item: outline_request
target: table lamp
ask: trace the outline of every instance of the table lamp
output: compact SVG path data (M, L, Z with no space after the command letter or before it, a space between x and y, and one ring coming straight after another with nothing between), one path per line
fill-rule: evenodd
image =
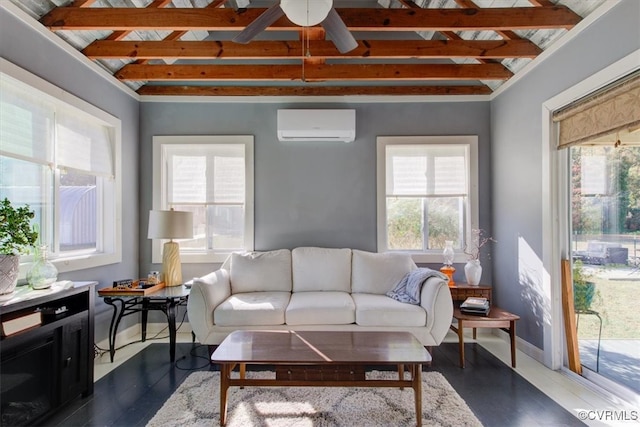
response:
M182 275L181 268L179 244L172 239L184 239L193 237L193 215L191 212L177 211L173 210L150 210L149 216L148 239L170 239L164 243L162 260L163 280L166 286L177 286L182 285Z
M448 278L448 285L451 287L456 285L453 279L453 275L456 270L453 266L453 264L455 253L453 247L453 241L446 240L445 243L445 248L443 252L443 261L444 265L440 269L441 272L445 274Z

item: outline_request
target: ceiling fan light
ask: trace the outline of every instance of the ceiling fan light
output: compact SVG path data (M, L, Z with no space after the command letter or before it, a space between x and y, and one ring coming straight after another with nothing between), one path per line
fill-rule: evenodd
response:
M307 27L316 25L322 22L327 16L333 5L333 0L281 0L280 6L289 20L293 23L300 26Z

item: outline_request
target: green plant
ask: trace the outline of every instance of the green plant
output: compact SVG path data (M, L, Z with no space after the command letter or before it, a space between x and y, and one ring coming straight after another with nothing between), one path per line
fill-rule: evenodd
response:
M576 260L573 264L572 273L573 279L574 301L574 309L577 311L589 310L593 301L597 294L595 283L591 282L592 275L584 270L582 260Z
M19 255L28 252L30 248L34 245L38 237L38 232L32 227L31 222L35 215L34 211L30 210L28 205L23 207L14 208L9 200L6 198L0 202L0 255Z

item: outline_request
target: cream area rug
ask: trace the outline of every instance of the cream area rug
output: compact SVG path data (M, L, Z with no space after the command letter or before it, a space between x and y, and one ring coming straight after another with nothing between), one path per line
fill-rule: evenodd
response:
M227 426L232 427L265 426L283 427L296 426L310 427L331 426L416 426L413 389L382 388L304 387L230 387L229 392ZM186 426L219 426L219 372L202 371L192 373L169 398L147 425L151 427ZM423 419L423 426L482 426L466 404L439 372L422 372ZM396 372L371 371L367 373L367 378L393 379L398 377ZM275 378L274 372L255 372L247 371L247 378Z

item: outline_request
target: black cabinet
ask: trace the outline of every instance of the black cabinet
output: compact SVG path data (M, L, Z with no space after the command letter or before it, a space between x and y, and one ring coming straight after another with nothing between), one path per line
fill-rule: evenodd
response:
M3 322L7 319L41 310L42 324L2 338L0 342L0 385L1 425L32 425L40 423L61 406L81 395L86 396L93 393L93 373L94 287L92 282L75 285L72 289L55 291L26 293L14 302L0 306L0 316Z

